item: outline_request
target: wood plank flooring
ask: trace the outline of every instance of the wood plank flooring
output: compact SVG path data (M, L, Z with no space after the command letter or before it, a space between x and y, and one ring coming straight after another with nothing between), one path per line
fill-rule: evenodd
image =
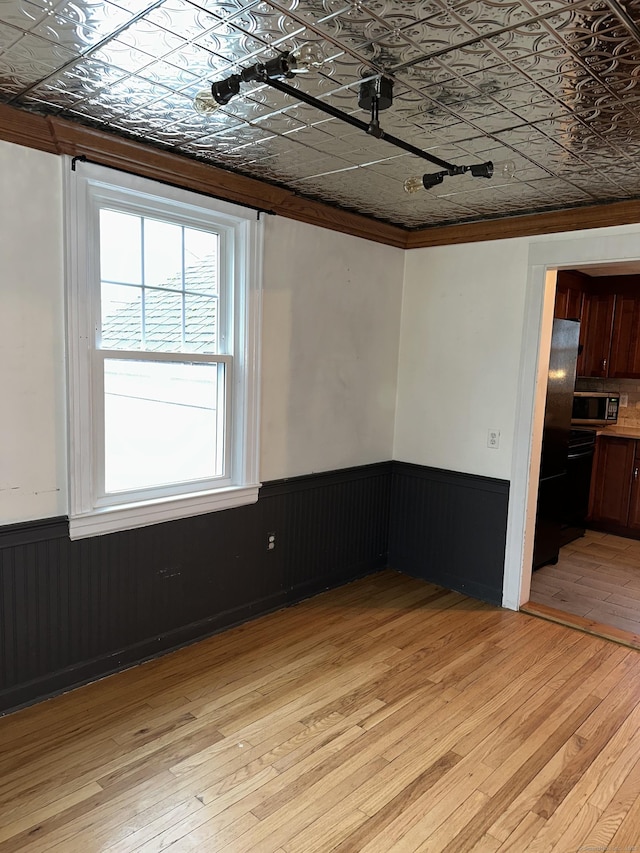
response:
M149 663L0 719L0 850L67 853L180 853L184 851L247 853L524 853L567 853L590 849L632 850L640 832L640 652L553 623L487 605L392 572L383 572L239 627Z
M523 609L528 612L551 617L591 632L640 648L640 541L588 530L584 536L561 549L558 564L545 566L533 573L531 586L530 601Z

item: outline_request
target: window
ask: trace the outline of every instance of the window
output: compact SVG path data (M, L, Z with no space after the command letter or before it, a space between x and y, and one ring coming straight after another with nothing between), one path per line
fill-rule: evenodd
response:
M258 368L260 313L261 226L254 211L85 163L78 163L76 171L69 169L66 190L68 292L67 297L70 505L71 538L110 532L254 502L258 494Z

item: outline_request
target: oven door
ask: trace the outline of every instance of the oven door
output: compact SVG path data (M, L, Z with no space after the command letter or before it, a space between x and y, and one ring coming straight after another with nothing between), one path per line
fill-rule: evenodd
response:
M561 529L560 545L562 546L584 535L585 531L586 518L588 513L591 478L595 446L595 431L583 431L587 434L582 437L570 439L569 451L567 461L565 489L565 501Z

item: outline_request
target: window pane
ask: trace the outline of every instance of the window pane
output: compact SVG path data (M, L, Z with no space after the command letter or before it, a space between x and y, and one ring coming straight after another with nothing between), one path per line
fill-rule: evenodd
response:
M102 329L101 344L102 348L119 349L140 349L142 345L142 290L138 287L103 283L101 289L101 307Z
M182 350L182 295L160 290L145 289L145 318L144 322L145 336L145 350L152 351L178 352Z
M185 294L185 351L192 352L201 352L216 353L216 333L217 297L202 297Z
M222 476L222 427L218 428L218 398L223 389L218 387L218 371L223 369L217 364L186 364L108 360L105 364L105 485L106 493Z
M182 291L182 234L183 230L181 226L156 220L145 218L144 225L145 284L151 286L168 287Z
M186 228L184 236L185 242L185 288L191 291L214 294L218 294L218 276L219 238L217 234Z
M142 284L141 241L141 217L125 213L102 209L100 213L100 257L101 277L102 281L108 281L138 284Z

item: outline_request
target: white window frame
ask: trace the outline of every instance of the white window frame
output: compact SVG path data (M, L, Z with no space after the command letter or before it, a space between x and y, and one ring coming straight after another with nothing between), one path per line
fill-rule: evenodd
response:
M76 161L75 170L67 156L65 185L68 433L69 445L69 519L71 539L75 539L129 529L257 502L259 487L259 395L263 228L255 211L104 167ZM221 235L220 313L226 343L219 356L187 355L185 361L224 362L228 388L225 441L229 440L224 476L212 481L195 481L116 495L105 495L102 488L104 467L103 428L104 407L103 368L105 353L99 348L100 319L99 207L107 206L152 217L157 216L190 226L210 228ZM166 353L110 350L107 357L158 361L167 360Z

